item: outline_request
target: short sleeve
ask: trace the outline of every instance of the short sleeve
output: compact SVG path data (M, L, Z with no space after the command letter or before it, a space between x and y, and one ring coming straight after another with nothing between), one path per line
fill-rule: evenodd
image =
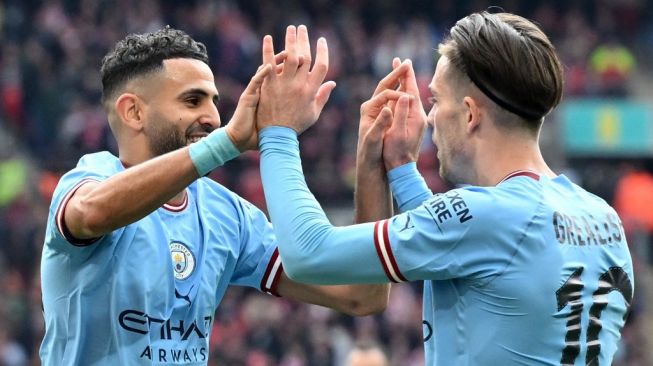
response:
M519 214L519 212L529 212L529 208L513 207L503 204L503 200L492 193L491 189L476 188L451 189L448 193L434 195L418 208L379 222L375 231L375 241L379 250L379 256L389 278L396 282L408 280L439 280L465 277L482 280L491 278L502 271L511 261L532 216Z
M77 168L63 175L55 189L49 210L47 230L47 239L45 243L59 249L69 249L76 246L86 246L97 242L99 238L87 240L82 240L76 239L68 232L63 219L66 206L77 190L85 184L92 182L99 182L105 180L107 176L97 172L81 168Z
M283 270L283 266L278 251L272 226L267 219L263 212L247 201L238 199L242 217L241 224L241 242L239 255L231 282L232 284L253 287L271 295L278 296L276 289Z

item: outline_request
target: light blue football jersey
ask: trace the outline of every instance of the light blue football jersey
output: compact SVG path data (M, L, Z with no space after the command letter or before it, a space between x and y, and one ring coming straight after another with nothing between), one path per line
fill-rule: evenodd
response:
M229 284L254 287L269 293L273 293L282 269L271 227L264 214L244 200L208 178L201 178L186 189L186 199L181 206L165 205L139 221L114 231L93 242L72 243L62 222L63 210L68 200L79 186L91 180L101 181L124 170L120 161L110 153L102 152L82 157L77 167L62 177L55 191L50 208L41 266L41 275L46 332L40 351L43 365L141 365L164 364L206 365L209 357L209 339L215 311Z
M388 224L390 243L386 248L396 256L396 271L403 276L424 278L424 329L426 360L429 365L472 365L476 364L529 365L609 365L612 361L633 293L634 280L632 262L621 223L614 210L601 199L587 192L561 175L553 179L526 173L517 173L495 187L468 187L433 196L417 208L399 216ZM419 259L403 255L406 246L430 256Z
M297 280L321 283L347 283L385 281L398 282L424 280L423 324L426 365L609 365L613 357L633 294L634 280L632 263L620 219L608 204L561 176L550 179L530 172L517 172L494 187L467 187L432 196L414 167L403 167L389 176L393 192L403 213L379 222L345 227L332 227L308 190L302 175L295 133L282 128L267 128L261 132L262 174L270 214L279 238L279 248L288 276Z

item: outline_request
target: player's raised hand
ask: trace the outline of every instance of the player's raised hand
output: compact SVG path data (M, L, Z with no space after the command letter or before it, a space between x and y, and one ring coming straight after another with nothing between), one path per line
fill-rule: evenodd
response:
M390 103L394 104L398 99L407 94L394 90L388 89L379 93L361 105L361 117L359 125L359 135L357 157L358 163L382 163L383 143L384 134L391 125L393 117L393 110L389 106Z
M397 58L393 62L394 71L407 64L407 71L401 74L400 84L398 90L406 93L411 96L406 119L397 119L397 123L393 123L385 135L383 143L383 155L385 167L388 171L405 163L417 161L419 154L420 145L426 128L427 117L421 102L415 74L411 60L406 60L399 65Z
M359 164L382 164L382 141L376 139L383 136L378 136L379 121L392 121L392 112L395 103L404 93L396 90L399 86L402 75L408 71L408 64L395 65L397 66L389 74L380 81L371 98L361 105L360 114L357 160ZM386 127L383 132L390 126L381 125Z
M273 125L289 127L300 133L309 127L317 120L335 85L333 81L324 82L329 66L327 41L323 38L318 39L314 65L311 67L312 60L308 32L304 25L298 27L288 26L286 34L285 59L281 68L277 66L274 57L274 50L272 38L268 35L263 38L263 63L275 66L277 72L269 73L261 88L261 99L258 107L257 122L258 129Z
M232 141L241 152L249 150L258 148L258 135L256 127L256 114L260 96L260 88L265 78L268 74L273 72L272 67L268 64L262 64L258 69L256 73L252 78L240 97L235 111L230 121L225 128ZM274 56L276 69L280 72L286 57L285 50Z
M256 128L256 114L260 96L260 89L267 74L273 74L271 65L266 64L260 66L256 73L252 78L239 98L238 104L230 121L225 127L227 133L234 144L241 152L244 151L257 148L258 140L258 136Z

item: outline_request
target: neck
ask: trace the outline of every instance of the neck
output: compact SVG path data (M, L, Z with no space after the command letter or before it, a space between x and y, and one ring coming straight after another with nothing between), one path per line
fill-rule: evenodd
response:
M539 175L551 177L557 176L549 167L543 159L537 140L532 138L522 136L506 138L505 135L497 139L490 139L480 143L477 153L474 160L475 164L473 168L476 173L476 185L485 186L492 186L496 185L503 179L515 171L531 171Z
M177 206L181 206L186 198L186 191L184 188L184 190L177 194L171 199L167 202L168 205Z
M128 143L119 144L119 159L124 165L133 166L140 164L152 158L151 154L146 147L147 146L146 142L142 142L138 142Z

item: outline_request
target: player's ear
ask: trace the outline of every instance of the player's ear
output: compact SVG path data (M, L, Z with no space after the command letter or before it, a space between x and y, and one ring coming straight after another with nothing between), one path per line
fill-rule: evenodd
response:
M467 116L466 121L467 121L466 128L466 133L472 133L475 129L479 127L481 119L481 109L479 105L478 101L471 96L465 96L463 99L463 103L465 104Z
M114 105L116 113L124 125L134 130L139 131L143 129L144 122L143 109L143 100L135 94L131 93L122 93L116 100Z

